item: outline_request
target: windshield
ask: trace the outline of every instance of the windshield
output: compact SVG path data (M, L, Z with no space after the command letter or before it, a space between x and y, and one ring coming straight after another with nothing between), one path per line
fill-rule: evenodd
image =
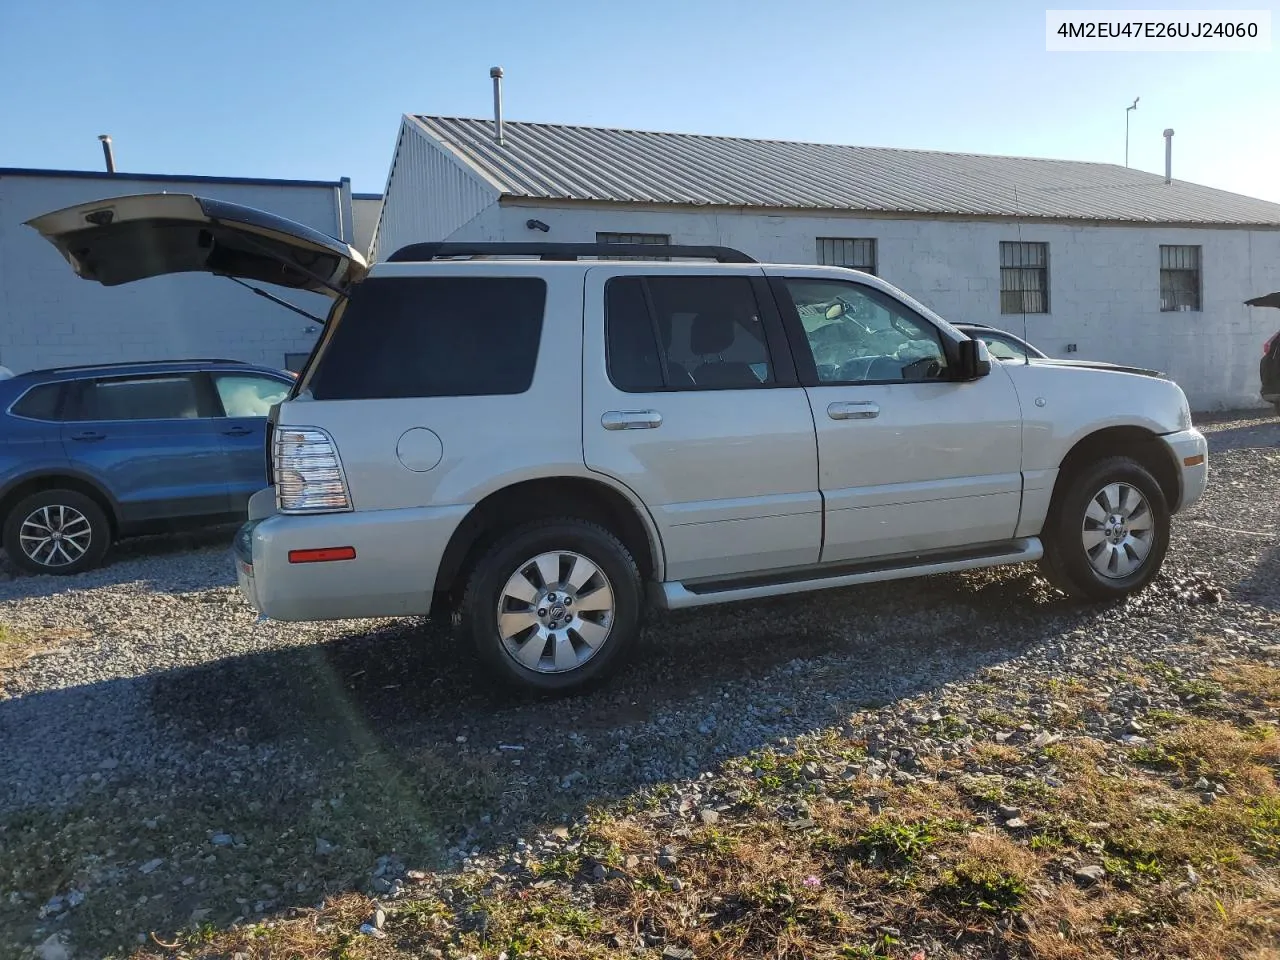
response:
M1025 362L1028 358L1027 352L1016 340L993 333L981 332L974 334L975 338L982 340L987 345L990 357L1007 362Z

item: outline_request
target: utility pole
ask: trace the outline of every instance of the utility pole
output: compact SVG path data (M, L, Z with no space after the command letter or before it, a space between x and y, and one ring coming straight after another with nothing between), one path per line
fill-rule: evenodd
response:
M1129 165L1129 116L1130 112L1136 110L1140 98L1136 97L1132 104L1126 108L1125 146L1125 163L1126 169Z

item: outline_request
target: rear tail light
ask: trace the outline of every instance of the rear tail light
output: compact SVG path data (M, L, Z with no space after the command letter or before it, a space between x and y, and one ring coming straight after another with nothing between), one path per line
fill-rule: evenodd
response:
M1278 333L1265 342L1262 349L1262 355L1265 357L1270 354L1272 346L1280 337L1280 333Z
M273 434L273 471L278 509L284 513L321 513L351 510L350 495L333 440L325 431L312 427L290 427L277 425Z

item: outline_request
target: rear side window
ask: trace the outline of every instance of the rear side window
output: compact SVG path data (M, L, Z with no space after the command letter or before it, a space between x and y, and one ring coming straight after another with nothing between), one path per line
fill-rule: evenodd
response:
M60 382L36 386L23 395L11 409L13 415L36 420L55 421L59 419L63 386Z
M139 420L192 419L201 416L198 390L192 377L181 375L93 380L85 383L80 399L80 420L115 420L120 421Z
M625 392L754 388L773 383L775 378L760 310L749 278L733 276L620 277L609 280L606 289L606 328L608 372L614 385Z
M373 399L520 394L530 387L537 357L547 290L543 279L519 277L416 277L371 279L358 285L299 389L309 391L315 400Z
M267 417L273 405L284 400L292 385L272 378L249 375L232 375L214 374L214 382L225 416L232 418Z

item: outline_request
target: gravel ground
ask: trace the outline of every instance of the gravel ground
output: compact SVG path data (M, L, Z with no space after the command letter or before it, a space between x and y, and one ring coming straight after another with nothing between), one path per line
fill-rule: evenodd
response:
M32 645L32 658L0 674L0 866L0 925L0 956L56 940L91 957L190 922L218 924L286 911L347 887L391 891L404 867L441 867L581 816L588 805L628 795L644 785L690 780L744 753L840 725L860 709L880 710L872 741L928 724L937 703L967 723L991 726L1033 682L1079 682L1172 661L1185 690L1234 657L1278 661L1280 623L1280 421L1251 414L1218 417L1201 425L1210 438L1212 478L1207 498L1177 519L1164 575L1151 589L1118 608L1081 607L1061 599L1028 567L950 575L651 619L636 661L605 690L566 702L513 701L490 692L454 655L448 636L424 620L261 625L233 588L226 531L128 543L108 568L69 579L0 576L0 624ZM1092 720L1100 735L1122 738L1135 713L1160 707L1149 695L1117 687L1108 710ZM1052 736L1052 705L1043 705L1043 729Z

